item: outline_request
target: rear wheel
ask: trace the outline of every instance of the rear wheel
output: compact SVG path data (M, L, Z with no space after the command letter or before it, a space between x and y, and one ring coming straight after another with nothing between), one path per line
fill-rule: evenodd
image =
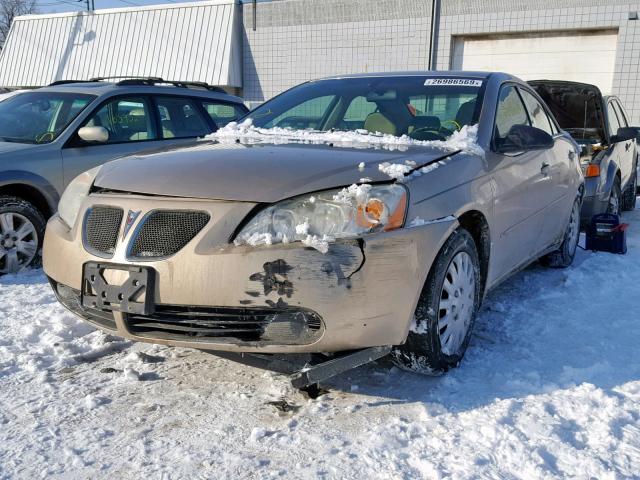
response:
M433 265L421 294L414 316L414 320L405 344L394 348L391 355L395 363L401 368L421 373L438 374L458 365L462 359L469 343L472 329L480 303L481 293L480 267L477 249L474 241L468 230L460 229L452 234L441 250Z
M621 210L626 211L634 210L636 206L637 177L637 173L634 166L634 169L632 179L622 195Z
M558 249L540 258L540 263L545 266L553 268L565 268L569 266L573 263L579 240L580 232L580 222L581 198L576 198L574 202L568 223L565 232L562 243Z
M19 198L7 196L0 196L0 274L15 273L39 261L39 253L42 243L45 227L45 220L42 214L32 204Z

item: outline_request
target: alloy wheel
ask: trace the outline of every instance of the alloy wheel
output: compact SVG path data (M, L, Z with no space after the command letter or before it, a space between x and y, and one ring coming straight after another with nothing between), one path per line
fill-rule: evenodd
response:
M19 271L30 264L36 255L38 248L38 237L35 226L24 216L21 214L10 212L0 214L0 274L15 273Z
M576 201L573 207L568 227L567 238L569 254L572 256L574 255L578 245L580 232L580 203Z
M475 300L476 280L473 263L469 254L465 252L459 252L452 260L447 270L440 295L438 319L438 328L442 352L447 355L453 355L458 353L467 335L474 312Z
M615 215L619 214L620 205L620 201L617 192L618 191L614 188L611 192L609 199L608 206L608 213L615 214Z

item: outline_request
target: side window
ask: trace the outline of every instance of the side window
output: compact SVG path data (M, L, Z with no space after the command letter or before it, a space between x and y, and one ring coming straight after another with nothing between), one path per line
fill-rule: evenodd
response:
M508 133L512 126L517 125L529 125L529 121L525 107L515 87L510 85L502 87L500 92L495 122L494 139L498 145L506 138Z
M345 113L343 121L344 121L346 127L351 128L363 128L366 120L369 115L377 110L377 105L373 102L368 102L364 96L358 96L351 101Z
M219 103L211 101L203 101L202 105L219 129L232 121L234 121L246 114L247 111L241 106L227 103Z
M193 100L187 98L175 97L157 97L156 101L162 129L162 138L166 139L175 138L181 138L200 137L206 135L211 132L211 128L201 113L199 109Z
M543 130L553 136L553 129L544 107L540 103L531 93L523 89L519 89L532 122L532 126Z
M615 109L618 115L618 119L621 126L622 127L629 127L626 115L620 103L616 100L613 101Z
M109 140L105 143L118 143L151 140L156 139L155 131L151 114L148 103L144 98L132 97L130 98L118 98L109 102L104 105L94 114L89 119L83 126L95 126L105 128L109 134Z
M620 127L620 123L618 119L617 114L614 109L612 101L607 104L607 113L609 130L611 135L616 135Z

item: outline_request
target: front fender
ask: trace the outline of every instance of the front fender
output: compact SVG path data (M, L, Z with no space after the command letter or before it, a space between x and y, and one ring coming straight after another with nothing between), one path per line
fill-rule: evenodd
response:
M6 170L0 172L0 188L9 185L22 185L30 187L38 191L45 200L51 212L55 212L60 198L60 195L56 188L45 178L30 172L18 170Z

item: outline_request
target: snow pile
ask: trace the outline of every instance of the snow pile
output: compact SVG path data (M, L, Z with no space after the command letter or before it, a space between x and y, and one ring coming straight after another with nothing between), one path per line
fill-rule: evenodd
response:
M489 294L480 313L467 355L459 368L441 377L425 377L400 371L384 361L347 372L328 383L329 392L312 401L293 389L284 376L237 364L200 351L128 342L96 331L59 307L41 270L0 277L0 478L230 478L371 479L408 478L525 478L529 480L561 478L637 478L640 471L640 332L637 315L640 310L640 209L622 216L630 224L627 256L579 251L574 266L566 270L545 269L536 265L511 278ZM338 292L324 292L329 302Z
M337 194L333 196L334 201L348 205L356 205L365 203L372 186L368 184L353 184L348 187L344 188Z
M411 171L414 167L404 164L392 164L388 162L384 162L378 166L379 170L383 173L394 179L401 181L404 180L405 175Z
M445 150L460 151L476 155L483 156L485 151L476 143L477 138L478 126L464 126L445 140L429 141L416 140L404 135L399 137L387 134L372 133L365 130L347 131L332 131L296 130L278 127L270 128L255 127L251 118L248 118L241 123L231 122L217 131L205 137L205 139L226 143L249 142L280 144L291 143L307 143L316 144L323 143L360 148L380 148L403 151L412 146L418 146L433 147ZM365 165L360 164L358 169L363 170Z

